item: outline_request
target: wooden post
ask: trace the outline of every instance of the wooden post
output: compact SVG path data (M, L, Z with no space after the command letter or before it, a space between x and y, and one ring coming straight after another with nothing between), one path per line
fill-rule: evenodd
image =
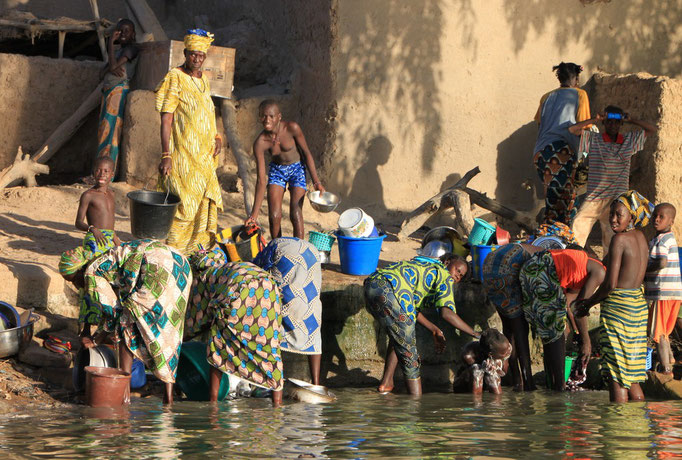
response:
M236 117L236 109L233 100L229 99L221 98L221 114L225 133L232 152L237 163L238 171L238 175L242 181L243 187L244 203L247 216L251 214L255 191L255 187L249 166L251 157L248 150L244 147L239 138L238 133Z
M126 0L126 2L134 14L137 23L141 25L144 33L152 33L155 41L163 41L168 40L168 38L154 13L145 0Z
M62 59L63 58L64 50L64 44L66 35L66 31L58 31L58 59Z
M108 53L107 48L102 30L102 26L99 13L97 0L89 0L92 11L95 18L96 24L96 29L98 37L100 49L102 53L102 58L105 62L108 61Z

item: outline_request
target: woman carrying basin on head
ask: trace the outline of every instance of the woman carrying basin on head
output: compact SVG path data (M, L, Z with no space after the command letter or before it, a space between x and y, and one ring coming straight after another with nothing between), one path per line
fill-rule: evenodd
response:
M442 331L422 314L422 310L429 308L439 308L443 319L456 328L474 337L479 335L456 314L454 298L454 284L460 281L467 271L467 264L461 257L448 253L436 259L420 256L408 261L397 262L375 272L364 281L366 307L388 334L389 340L383 377L378 390L382 392L390 392L394 385L393 379L395 368L399 362L406 380L408 392L414 395L421 395L422 391L420 376L420 359L416 344L416 322L425 327L432 333L436 350L441 353L444 349L446 340Z

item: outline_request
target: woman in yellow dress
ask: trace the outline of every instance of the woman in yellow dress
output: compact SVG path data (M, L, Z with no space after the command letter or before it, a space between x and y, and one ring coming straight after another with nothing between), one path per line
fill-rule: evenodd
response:
M221 148L221 139L217 132L214 105L210 95L209 81L201 70L208 49L213 39L213 35L201 29L192 29L184 38L185 64L169 71L156 89L156 110L161 113L161 133L162 153L159 171L162 176L160 186L165 192L166 186L181 199L169 233L167 244L176 248L188 255L196 251L199 244L209 248L213 242L217 229L217 212L222 209L221 189L216 174L217 156Z

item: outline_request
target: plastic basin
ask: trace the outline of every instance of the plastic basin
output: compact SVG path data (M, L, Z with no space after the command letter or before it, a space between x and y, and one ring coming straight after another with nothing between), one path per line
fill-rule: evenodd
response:
M383 241L386 236L385 233L376 237L358 238L351 238L337 233L341 270L343 273L353 275L368 275L373 273L377 267Z
M183 343L181 348L177 374L176 382L189 400L196 401L209 401L210 379L210 365L207 360L207 344L202 342L192 341ZM227 374L223 374L221 380L218 396L219 401L223 400L227 395L229 391L229 379Z

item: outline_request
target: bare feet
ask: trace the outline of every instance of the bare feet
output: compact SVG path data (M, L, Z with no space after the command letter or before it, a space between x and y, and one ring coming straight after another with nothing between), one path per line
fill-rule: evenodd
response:
M377 389L377 391L381 394L388 394L392 392L394 388L394 386L393 385L389 385L381 384Z

